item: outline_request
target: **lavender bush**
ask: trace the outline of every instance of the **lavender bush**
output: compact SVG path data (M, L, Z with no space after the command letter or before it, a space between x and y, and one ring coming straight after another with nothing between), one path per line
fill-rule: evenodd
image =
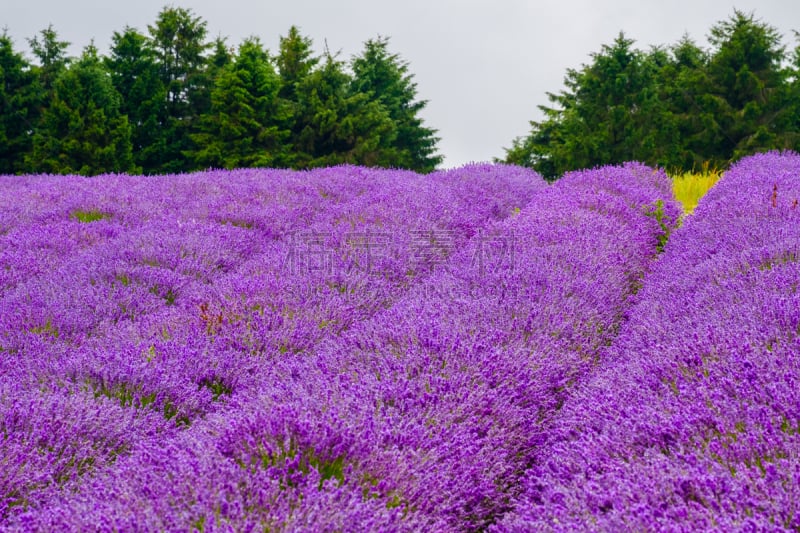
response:
M369 497L384 500L388 508L396 507L429 529L481 529L505 512L518 487L518 479L549 420L577 377L593 365L598 348L610 340L650 260L656 255L663 228L651 214L662 205L664 225L671 225L678 218L677 204L662 200L670 195L666 177L638 165L572 174L550 189L539 192L519 215L493 225L424 283L414 288L392 308L320 347L316 364L317 378L305 384L312 397L332 397L325 373L334 368L347 381L333 393L340 418L330 418L329 431L354 440L344 452L330 453L354 469L343 481L358 483Z
M434 250L436 257L445 258L489 220L508 216L545 183L537 176L520 168L476 166L426 177L406 172L372 171L348 166L305 173L254 170L152 178L108 176L93 180L75 177L3 177L2 203L13 216L4 216L0 230L0 357L0 409L4 439L0 483L0 516L7 520L55 495L74 492L83 482L147 443L160 447L236 395L248 396L262 384L261 370L280 358L300 357L326 336L336 335L358 320L386 306L431 271L431 260L417 253L417 235L430 231L446 236L450 247ZM369 256L376 235L381 236L380 256Z
M310 172L244 171L155 178L11 178L2 185L0 280L0 420L1 426L0 523L9 529L42 530L418 531L423 530L797 530L800 493L798 375L800 218L800 155L770 154L745 159L731 170L676 230L680 210L665 175L636 163L572 173L548 187L537 175L514 167L477 165L431 175L341 167Z
M515 502L516 509L496 529L506 531L550 530L789 531L800 529L800 307L800 206L800 155L771 153L747 158L734 166L700 203L693 215L675 233L645 283L631 317L610 347L602 350L597 373L575 389L556 417L524 480L525 491Z

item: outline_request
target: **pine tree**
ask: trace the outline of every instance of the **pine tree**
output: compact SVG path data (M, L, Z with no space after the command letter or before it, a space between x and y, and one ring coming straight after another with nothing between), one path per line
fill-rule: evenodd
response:
M202 102L206 99L204 71L207 65L205 54L210 46L205 40L207 32L206 23L189 9L170 7L166 7L159 14L155 24L148 27L153 47L155 51L162 81L166 89L166 101L167 119L164 127L166 139L164 160L160 164L160 172L177 172L189 170L192 166L186 154L193 146L190 137L202 112Z
M297 26L292 26L286 37L280 37L279 52L276 58L276 62L281 81L279 96L291 102L296 102L297 85L308 76L319 62L319 58L313 55L312 47L313 43L310 38L302 36Z
M34 55L39 61L39 66L37 70L40 81L45 90L51 92L55 81L64 70L70 62L70 58L67 56L66 51L70 44L68 41L59 41L57 33L50 24L46 29L40 31L40 37L35 37L28 40L29 44Z
M579 70L569 69L565 81L566 89L558 94L548 93L549 98L557 107L539 106L545 115L544 121L531 122L532 132L527 138L516 140L506 154L506 162L531 166L547 177L554 178L569 170L623 162L636 158L647 160L658 137L652 126L652 112L658 105L656 86L656 61L632 47L633 42L621 33L612 44L603 46L600 53L592 54L593 62Z
M12 40L4 33L0 38L0 174L9 174L20 173L25 170L24 163L25 156L30 154L32 147L31 133L37 124L43 95L37 77L32 68L22 55L14 51Z
M398 55L388 52L388 38L379 38L372 40L368 40L361 55L354 57L351 63L354 74L353 92L365 94L385 108L397 129L396 137L383 139L387 144L381 147L378 166L407 168L422 172L430 172L442 161L442 157L436 154L436 144L438 140L435 130L425 127L419 115L428 103L423 100L416 100L417 90L408 66Z
M566 90L548 96L555 106L541 106L545 119L532 123L531 134L514 141L505 158L507 162L532 166L548 177L555 177L568 170L635 159L650 164L686 170L708 164L722 168L743 155L769 149L797 147L800 124L798 109L797 72L784 66L786 56L776 29L735 10L734 15L712 27L709 40L713 48L707 53L686 37L670 48L656 48L646 55L632 48L630 42L622 36L593 57L593 63L578 70L569 70L565 82Z
M90 45L84 51L78 62L60 74L53 83L53 96L50 105L46 108L33 140L33 152L26 162L34 171L61 174L76 173L84 175L94 175L107 172L128 172L136 170L133 163L131 143L131 132L127 117L120 112L120 98L103 66L94 46Z
M747 15L738 10L728 19L713 26L709 40L715 48L708 65L709 84L708 91L714 98L711 107L716 118L714 126L720 131L719 142L714 153L714 159L721 161L740 157L753 152L778 147L788 147L784 134L787 118L787 74L782 64L786 57L778 32L772 27L755 19L753 15Z
M285 37L281 37L279 43L279 50L275 60L281 82L278 95L280 106L288 113L286 125L290 133L288 138L289 150L285 163L291 167L307 164L299 161L297 144L304 125L299 117L303 114L298 98L298 87L311 73L319 63L319 58L314 55L312 47L313 43L311 39L301 34L298 27L292 26ZM302 161L308 161L309 157L304 157Z
M375 166L379 164L381 148L390 139L396 137L396 128L385 108L365 94L351 92L352 78L344 71L343 64L327 52L323 63L299 82L296 87L297 104L294 125L296 134L293 140L293 146L296 158L294 166L301 168L326 166L345 163Z
M215 86L211 94L211 111L202 117L198 133L191 136L197 147L191 154L196 166L233 168L240 167L264 167L287 166L288 158L286 141L290 133L285 128L288 114L277 97L281 84L267 52L257 38L249 38L240 45L235 61L221 67Z
M657 164L670 169L688 169L699 168L708 161L708 140L717 134L709 125L713 123L714 118L704 100L708 97L704 92L708 84L707 75L708 54L686 35L669 48L667 60L661 63L658 73L658 92L661 108L652 117L653 122L660 134L658 153L662 155L657 159Z
M165 126L167 121L166 98L166 90L160 75L155 53L148 38L132 28L128 27L121 32L115 32L112 37L112 44L109 57L105 59L105 64L111 76L112 83L121 96L120 112L128 117L132 132L131 139L135 164L146 174L158 172L165 158L166 143Z
M212 94L215 89L217 80L223 69L232 63L234 59L234 54L228 46L225 38L217 37L210 45L211 52L205 59L204 66L198 70L194 77L194 90L191 100L193 112L196 118L189 132L190 138L201 130L202 117L210 113L212 109ZM194 147L184 154L191 159Z
M211 45L212 51L207 60L208 70L213 73L219 72L220 70L229 65L234 61L234 55L232 50L227 43L227 38L223 37L217 37Z
M786 144L793 150L800 152L800 44L798 44L795 48L792 54L792 62L789 68L789 75L788 96L789 104L787 113ZM794 32L796 39L800 42L800 32Z

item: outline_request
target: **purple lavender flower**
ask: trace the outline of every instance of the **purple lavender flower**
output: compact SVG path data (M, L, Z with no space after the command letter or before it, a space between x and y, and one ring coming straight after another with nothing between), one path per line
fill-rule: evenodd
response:
M800 448L797 392L800 346L800 297L797 290L800 277L800 214L795 203L800 194L800 155L771 153L746 158L735 165L701 201L697 209L671 237L664 253L646 278L637 303L615 341L600 353L600 364L564 403L529 468L514 510L503 518L497 530L797 530L799 526Z

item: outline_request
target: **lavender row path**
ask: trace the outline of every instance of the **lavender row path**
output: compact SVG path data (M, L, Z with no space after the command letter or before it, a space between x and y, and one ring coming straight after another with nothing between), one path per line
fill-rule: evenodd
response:
M771 153L746 158L730 169L670 240L663 256L641 290L641 298L616 341L602 354L601 371L566 402L526 478L524 495L516 501L516 511L505 518L497 531L555 530L642 531L794 531L800 530L800 250L800 155Z
M0 476L0 517L4 520L82 486L82 480L108 468L144 441L163 444L234 397L259 388L265 375L260 370L281 358L300 357L322 339L336 335L391 304L490 221L509 216L545 183L538 175L515 167L475 165L427 176L404 172L342 167L305 172L251 170L154 177L105 176L94 178L44 176L4 177L0 181L0 415L3 467Z
M276 357L258 367L258 380L186 430L166 441L147 440L73 493L52 498L36 511L20 515L15 524L22 528L81 528L93 523L124 530L138 516L142 527L157 529L384 530L483 529L504 512L518 489L516 482L571 387L593 368L598 349L611 341L665 233L679 217L666 176L638 164L572 174L554 186L539 190L519 213L504 221L488 225L389 307L320 342L303 357Z

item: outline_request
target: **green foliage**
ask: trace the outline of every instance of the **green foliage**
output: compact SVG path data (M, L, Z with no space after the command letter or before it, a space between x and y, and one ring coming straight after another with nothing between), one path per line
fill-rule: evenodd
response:
M662 199L658 199L653 206L648 206L645 215L654 218L658 224L662 232L658 238L657 250L659 253L664 251L664 249L669 239L671 231L671 225L667 223L670 222L665 218L664 203Z
M145 393L143 387L138 384L131 384L124 381L113 383L109 383L101 379L88 379L86 384L93 393L95 398L105 397L110 400L119 402L120 406L124 408L149 409L159 411L166 420L174 419L177 426L188 426L192 423L188 416L184 415L178 416L179 410L169 398L159 399L159 394L155 392Z
M290 112L277 98L280 82L267 53L257 38L250 38L242 43L235 61L221 67L211 97L211 111L201 118L198 132L191 136L197 148L189 151L196 166L221 168L287 166L289 149L286 143L290 132L285 127Z
M71 213L71 217L82 223L87 223L105 219L110 218L110 215L96 210L77 210Z
M308 475L313 468L320 475L319 488L321 489L325 481L333 478L340 484L344 483L344 469L345 465L344 456L331 457L327 454L319 454L311 447L302 447L292 438L287 446L282 442L278 441L278 449L271 452L261 448L258 452L256 463L249 465L244 464L245 467L259 466L265 469L276 468L280 469L287 468L286 483L290 486L294 485L292 480L293 474L300 473Z
M234 52L227 46L226 38L218 37L208 46L211 51L207 57L204 56L204 64L194 78L194 90L191 96L192 108L196 121L202 120L202 116L210 112L212 105L212 93L215 88L215 84L222 70L234 61Z
M577 70L568 70L565 80L566 89L558 94L548 94L554 107L540 106L545 118L532 124L531 134L514 141L506 153L505 161L535 168L547 177L554 178L569 170L636 160L649 164L688 171L704 163L720 168L747 154L777 148L798 148L799 133L797 75L782 66L786 57L777 31L743 12L735 11L732 17L713 26L709 39L713 49L707 53L686 37L670 48L655 48L646 53L633 48L633 42L622 35L592 56L593 62Z
M676 169L693 169L708 165L708 149L710 144L716 142L708 128L708 124L713 121L713 114L701 105L702 96L706 93L704 87L707 83L707 74L704 70L710 56L685 35L680 41L659 55L657 83L659 107L653 117L653 124L661 134L656 147L650 158L644 157L650 164Z
M205 41L208 24L189 9L171 7L165 7L159 14L154 25L148 27L162 82L166 90L166 119L163 126L165 135L164 156L158 172L176 172L189 170L193 168L190 160L185 153L193 148L190 136L196 123L205 110L201 103L207 102L208 80L204 72L207 65L205 54L211 45Z
M345 71L341 62L327 52L322 64L296 84L296 103L292 143L294 150L293 166L300 168L320 167L346 163L374 166L379 163L381 147L396 134L396 128L385 108L365 94L351 91L351 78Z
M0 174L11 174L24 172L24 155L32 150L32 140L29 134L37 122L43 96L41 85L31 65L18 53L14 51L12 40L4 33L0 38Z
M795 124L800 124L800 32L795 32L795 39L799 42L792 54L792 61L791 66L787 69L790 80L788 100L789 100L788 111L786 117L789 122ZM790 129L791 137L787 139L787 143L796 150L800 151L800 131Z
M442 161L442 157L436 154L436 144L439 139L435 135L436 131L423 126L419 113L426 107L427 101L416 101L416 86L407 64L396 54L391 54L388 50L388 38L379 38L374 40L368 40L361 55L354 58L351 63L354 74L353 85L353 92L368 94L371 100L380 103L387 111L397 130L395 136L384 138L385 145L380 152L379 159L376 164L383 167L401 167L423 172L430 172Z
M280 38L279 51L276 61L281 80L281 85L279 96L289 101L296 101L297 85L308 76L319 62L318 58L313 55L312 45L313 43L311 39L300 34L299 27L291 26L287 35Z
M149 292L154 295L164 300L167 306L171 306L174 305L177 295L175 291L171 288L169 288L165 291L157 284L150 287Z
M556 177L569 170L623 162L637 158L635 154L644 152L650 147L657 145L656 131L649 120L658 104L655 86L656 67L650 57L632 48L633 42L621 33L611 46L604 45L600 53L593 55L594 63L579 70L569 69L565 81L567 89L558 94L548 94L549 99L558 107L539 106L546 116L542 122L532 122L533 131L529 138L515 141L507 155L507 162L534 167L548 177Z
M66 51L70 43L66 41L59 41L57 33L51 25L40 32L40 38L36 37L32 38L28 41L33 53L39 61L38 75L41 83L46 91L51 91L56 80L70 62L70 58L66 55Z
M38 335L47 336L57 339L59 336L59 331L57 327L52 324L52 320L48 317L45 324L41 326L35 326L29 329L30 332Z
M53 86L53 96L48 107L44 110L41 121L33 136L33 151L25 162L33 171L60 174L94 175L106 172L127 172L135 170L132 157L131 132L127 117L120 112L120 98L97 55L95 47L90 45L76 64L59 75Z
M367 40L363 54L353 58L348 67L327 51L320 57L313 53L312 41L293 26L280 41L278 53L273 58L256 37L246 38L235 51L220 37L208 43L206 22L188 9L168 6L162 9L144 34L129 26L113 34L108 56L100 58L92 45L76 61L65 54L69 43L60 40L52 25L28 41L38 64L29 65L4 35L0 42L0 173L42 172L93 175L105 172L173 173L211 167L280 167L305 168L347 163L430 171L441 162L434 130L424 126L419 116L427 102L416 100L416 85L406 63L388 51L388 39Z
M224 382L221 378L205 379L198 386L207 388L212 394L212 401L219 401L222 396L229 396L232 392L232 387Z
M134 162L146 174L158 172L165 160L166 140L164 128L167 121L166 88L162 80L154 48L148 38L128 26L121 33L115 32L112 37L112 44L109 57L105 59L105 65L111 76L112 83L121 96L120 112L127 116L131 129L131 139Z
M709 62L710 92L716 96L717 125L723 139L721 153L716 155L724 159L730 151L736 159L754 152L774 148L792 148L783 136L787 126L793 126L796 131L799 124L788 124L787 119L787 95L786 71L780 66L785 58L784 48L780 46L780 36L774 28L758 22L752 16L736 11L733 17L712 27L710 40L717 50Z

